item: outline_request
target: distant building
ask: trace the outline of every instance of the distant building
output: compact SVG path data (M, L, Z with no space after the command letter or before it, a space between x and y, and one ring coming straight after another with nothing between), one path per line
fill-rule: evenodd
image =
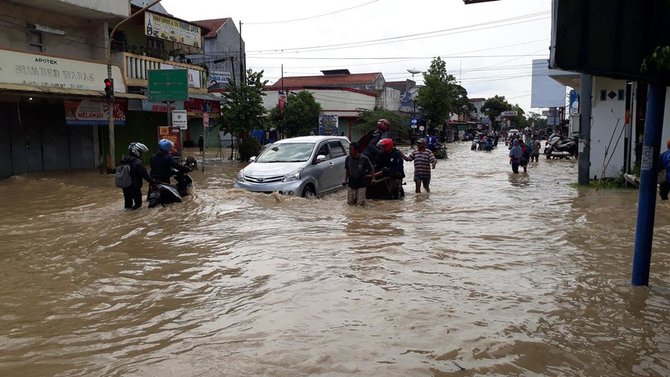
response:
M194 21L194 23L208 30L204 35L203 54L193 55L187 55L192 63L207 67L209 74L208 88L210 91L220 89L224 89L231 80L239 84L244 70L245 63L245 44L241 37L240 33L235 24L231 18L214 19Z
M379 108L395 111L399 110L400 98L400 90L388 86L382 73L366 73L352 74L346 68L338 70L324 70L322 76L306 76L284 77L268 87L264 99L264 103L267 109L273 108L283 101L285 93L306 90L313 94L317 102L321 104L324 116L337 117L338 129L353 140L363 136L352 128L362 110L371 110Z

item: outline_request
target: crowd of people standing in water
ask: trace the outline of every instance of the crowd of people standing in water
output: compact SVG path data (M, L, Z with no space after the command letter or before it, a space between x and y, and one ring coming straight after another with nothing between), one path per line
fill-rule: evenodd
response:
M376 128L358 142L351 142L345 164L345 172L343 186L347 186L347 204L352 205L365 205L368 191L371 186L383 181L387 191L387 199L397 199L403 196L404 162L414 162L414 173L415 193L430 192L431 170L436 168L437 161L436 156L427 145L437 139L432 136L416 139L416 149L413 145L408 155L396 147L394 140L389 137L390 122L385 119L379 119ZM141 191L142 183L145 179L152 187L161 183L168 184L174 171L185 172L192 171L189 167L182 165L172 156L174 145L171 141L164 139L158 142L158 152L151 157L151 172L147 172L140 157L149 150L144 144L135 142L128 146L128 156L121 163L130 166L130 177L133 183L123 188L124 208L130 210L140 208L142 204ZM532 161L538 162L541 145L540 136L535 134L527 135L525 142L522 133L512 133L506 141L509 149L509 163L514 174L518 174L521 168L525 174L528 168L528 163ZM496 132L478 136L472 141L489 146L488 151L497 146L499 138L505 136Z
M525 174L527 171L528 163L532 161L538 162L540 153L541 143L538 137L528 137L526 142L523 140L523 136L518 133L509 137L509 162L512 168L512 172L515 174L519 174L519 168L520 166Z

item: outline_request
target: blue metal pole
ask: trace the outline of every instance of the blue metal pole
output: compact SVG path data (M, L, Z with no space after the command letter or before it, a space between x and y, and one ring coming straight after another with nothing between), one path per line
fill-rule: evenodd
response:
M643 285L648 285L651 259L651 252L655 212L657 185L657 175L658 159L661 142L666 91L666 86L659 84L651 84L648 91L648 95L641 164L640 185L636 226L636 232L632 276L632 285L636 286Z

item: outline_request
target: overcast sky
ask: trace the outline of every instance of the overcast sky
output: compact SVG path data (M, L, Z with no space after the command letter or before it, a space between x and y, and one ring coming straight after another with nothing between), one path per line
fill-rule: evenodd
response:
M283 63L284 76L320 75L323 69L347 68L352 73L382 72L387 81L400 81L413 78L410 69L426 71L434 57L439 56L446 61L448 72L454 76L468 92L470 98L504 96L510 103L519 105L526 111L540 111L530 108L532 59L549 58L551 19L551 0L504 0L466 5L460 0L341 0L332 2L309 0L287 0L283 1L255 0L223 1L219 0L162 0L163 8L176 17L191 21L205 19L231 17L237 26L242 22L242 36L246 44L247 68L257 71L264 70L264 78L273 83L281 77L281 67ZM413 77L420 85L423 79L420 72Z

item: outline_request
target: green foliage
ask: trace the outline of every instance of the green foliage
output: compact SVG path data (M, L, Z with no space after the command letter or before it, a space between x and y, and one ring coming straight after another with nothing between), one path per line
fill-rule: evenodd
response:
M416 99L416 103L420 106L430 122L432 127L439 127L447 121L451 113L457 114L464 111L468 111L473 108L468 99L466 90L461 86L457 84L454 76L447 73L446 64L440 57L436 57L431 63L429 70L423 74L424 80L424 86L419 89Z
M387 119L391 123L390 130L390 134L406 134L409 123L409 116L398 111L394 111L377 108L371 110L364 110L359 113L359 119L355 127L365 132L376 128L378 119Z
M547 120L546 118L542 118L540 114L531 111L527 119L530 125L534 125L534 128L539 129L548 127L547 126Z
M268 116L270 120L284 136L291 137L303 135L307 135L319 126L319 116L322 110L321 106L310 92L306 91L302 91L298 93L289 93L283 114L280 113L278 106L273 109Z
M659 75L666 76L670 75L670 46L657 46L652 53L645 57L641 66L640 71L644 73L656 74Z
M248 161L251 157L256 156L260 153L262 147L256 138L250 136L246 136L248 137L243 138L238 148L240 159L242 161Z
M504 96L495 95L495 96L486 100L482 106L481 111L487 116L488 116L495 130L499 130L500 128L496 122L496 118L504 111L512 110L512 105L508 103Z
M265 117L266 111L263 105L262 97L264 94L263 89L268 80L262 80L263 70L256 73L249 69L246 76L246 82L238 86L235 82L231 81L225 94L224 93L225 101L223 101L222 114L221 118L217 122L220 129L234 134L247 134L254 129L265 129L266 118Z

